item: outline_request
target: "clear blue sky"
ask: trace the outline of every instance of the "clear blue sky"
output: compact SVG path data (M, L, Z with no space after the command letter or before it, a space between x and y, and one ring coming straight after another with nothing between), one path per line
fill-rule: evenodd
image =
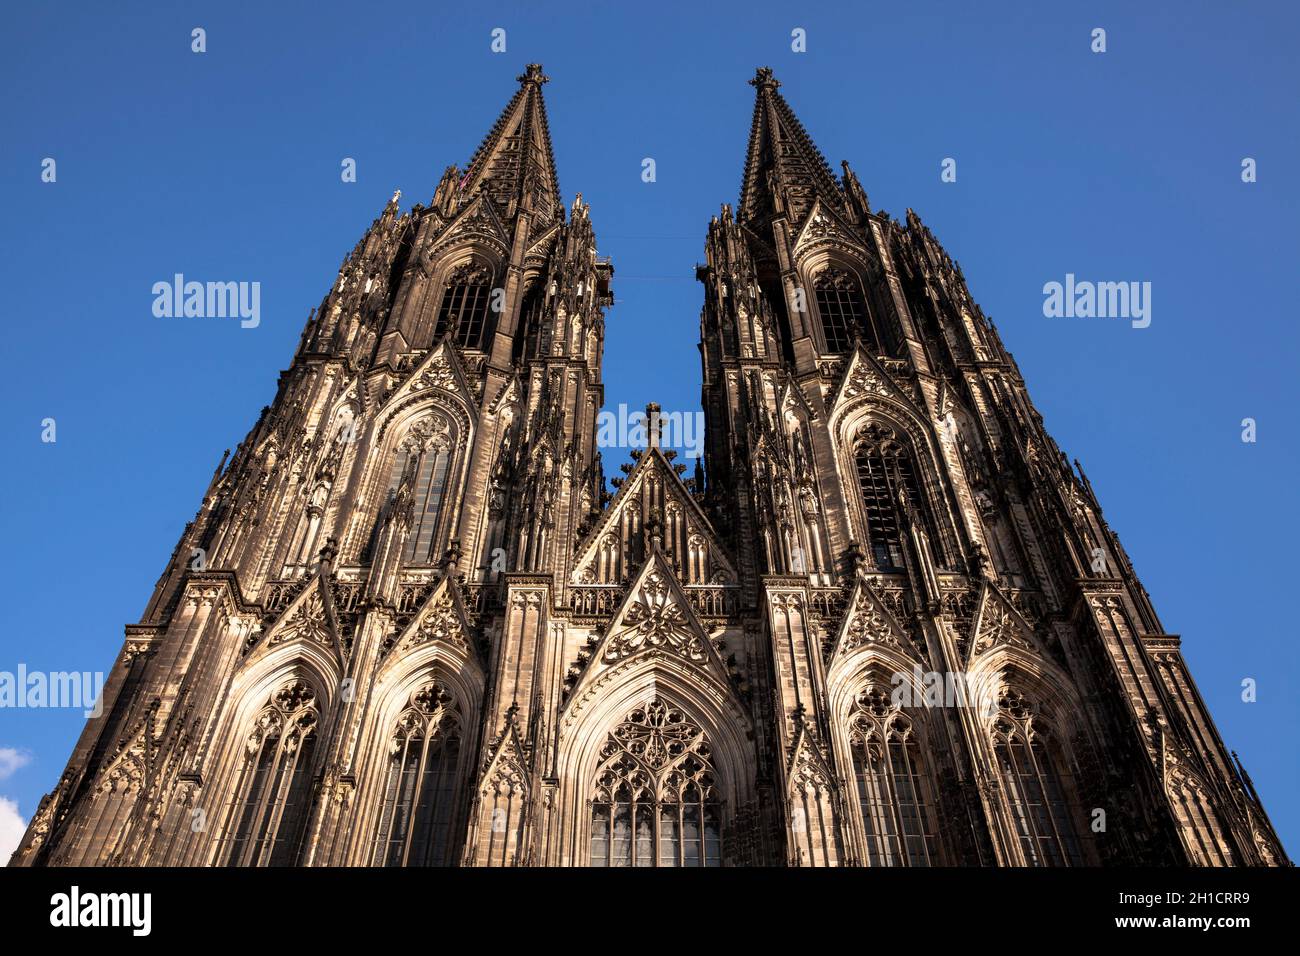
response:
M692 280L709 217L737 194L752 107L753 68L766 64L833 166L849 158L874 204L897 216L913 206L962 265L973 292L1016 356L1052 435L1086 471L1170 632L1183 635L1186 657L1229 746L1239 751L1291 853L1300 852L1294 581L1289 575L1297 544L1296 268L1297 13L1292 3L754 3L437 4L433 3L31 3L7 6L0 35L0 199L5 301L0 540L4 546L0 670L108 670L225 448L235 446L271 398L309 311L323 297L342 258L397 187L405 205L428 200L444 166L465 162L510 95L524 63L540 60L553 80L545 89L564 200L582 190L616 272L605 365L608 405L698 407L700 287ZM0 746L25 754L25 766L0 766L0 792L26 819L59 775L83 720L79 711L0 710ZM1065 276L1152 282L1153 324L1143 331L1114 320L1044 318L1042 285ZM150 287L178 272L202 279L261 281L262 324L154 318ZM207 29L208 53L190 53L192 27ZM1105 27L1109 52L1091 54L1089 32ZM356 157L359 182L340 182L340 161ZM1259 182L1241 183L1240 161L1257 158ZM57 419L58 443L41 444L40 421ZM958 182L940 183L942 158L957 159ZM1258 443L1240 441L1242 418L1258 420ZM57 184L40 182L40 161L57 159ZM489 51L492 28L507 29L507 53ZM808 53L791 53L790 31L806 28ZM1241 680L1258 680L1258 702L1242 703ZM657 183L640 181L642 158L657 160Z

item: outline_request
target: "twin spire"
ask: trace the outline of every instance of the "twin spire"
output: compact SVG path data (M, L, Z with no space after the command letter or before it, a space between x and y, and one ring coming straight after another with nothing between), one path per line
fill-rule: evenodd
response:
M540 64L532 63L517 79L521 85L471 158L458 185L461 195L471 195L481 187L487 190L499 208L516 210L528 209L545 220L560 216L561 196L541 86L550 80L543 72Z
M779 91L780 84L769 67L761 67L750 82L756 89L755 105L737 214L737 221L761 221L783 212L794 221L802 221L817 197L836 212L847 215L844 193L824 157Z
M763 221L783 212L793 220L801 222L817 198L837 213L848 215L845 193L826 160L779 91L780 84L769 67L761 67L750 82L757 90L737 216L740 221ZM559 217L562 201L541 86L550 80L534 62L518 78L519 88L471 158L457 186L461 197L485 188L499 208L527 209L544 219ZM846 170L846 181L853 175Z

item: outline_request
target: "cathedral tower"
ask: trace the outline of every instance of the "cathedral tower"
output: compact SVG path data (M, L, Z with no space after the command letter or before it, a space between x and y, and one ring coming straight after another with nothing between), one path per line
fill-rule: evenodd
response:
M13 861L22 864L512 864L531 860L539 792L533 773L556 717L549 704L560 665L548 615L577 534L600 514L605 490L594 420L603 400L600 370L612 266L598 255L588 206L579 197L564 209L547 124L541 67L529 65L516 92L464 169L447 168L429 204L401 213L396 195L342 264L332 289L311 316L274 399L229 462L223 460L106 682L103 717L90 720L61 781L40 807Z
M911 210L903 224L875 211L847 162L838 180L784 98L770 70L761 68L738 208L724 207L708 229L702 338L709 488L703 500L727 535L766 641L776 785L785 808L783 848L792 865L1268 864L1286 860L1245 772L1225 749L1181 659L1178 637L1166 633L1083 474L1073 469L1045 431L1010 353L971 297L960 269Z
M708 227L701 332L706 451L692 478L661 441L658 407L608 492L597 441L604 321L614 269L599 255L587 204L562 205L538 67L534 64L465 169L448 168L429 203L401 213L396 195L345 260L331 290L311 316L275 398L233 456L221 463L107 680L101 716L90 720L56 789L43 800L12 862L17 865L920 865L1273 864L1287 860L1248 779L1226 748L1087 483L1045 433L1015 365L950 259L914 213L902 225L875 211L848 165L837 179L765 70L760 70L739 206L724 206Z

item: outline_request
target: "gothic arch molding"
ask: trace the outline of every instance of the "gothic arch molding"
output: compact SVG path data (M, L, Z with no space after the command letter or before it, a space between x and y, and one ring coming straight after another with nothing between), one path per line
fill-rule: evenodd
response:
M922 662L904 652L874 642L858 648L834 661L826 675L829 711L836 716L846 714L861 686L875 676L883 675L885 687L905 687L914 700L924 699L924 685L917 677L918 670L924 672L925 668ZM895 675L902 679L895 683Z
M254 718L283 687L296 681L305 682L313 691L319 722L315 732L320 740L327 740L331 732L338 691L342 677L336 662L320 648L302 642L274 648L263 656L246 664L242 673L236 673L226 696L229 705L217 722L216 747L207 755L206 766L221 768L221 775L208 781L198 802L212 822L225 821L236 810L231 800L238 795L237 781L244 764L244 748ZM211 842L204 852L209 864L218 864L216 856L221 848L219 842ZM321 761L324 748L319 747L307 772L314 774ZM210 832L230 832L225 824L208 828ZM302 809L305 820L311 811L309 806Z
M425 253L425 261L436 263L429 271L428 289L430 294L439 293L446 278L454 269L479 260L492 270L494 277L500 277L510 259L511 249L502 237L484 230L476 229L470 232L458 231L454 223L445 238L435 240Z
M967 671L967 684L979 689L990 688L994 693L1003 686L1015 686L1039 700L1050 723L1060 731L1072 725L1071 714L1080 712L1081 706L1070 679L1059 666L1030 651L1011 645L1001 645L989 651L971 663Z
M454 775L457 793L464 790L477 761L475 744L478 734L484 682L477 663L446 644L425 644L396 661L387 661L376 680L355 752L364 756L356 770L358 780L356 812L351 822L351 841L347 852L352 865L368 865L373 862L376 836L380 826L395 727L416 694L429 685L445 688L450 694L459 725L459 749ZM459 805L455 814L457 839L463 837L463 816L468 807Z
M484 688L484 677L477 661L462 649L443 642L430 642L410 651L400 658L390 657L378 669L373 695L374 709L382 721L384 716L395 716L395 708L400 710L403 701L425 680L435 676L445 680L451 687L465 706L475 712L481 707Z
M575 697L561 720L556 774L561 784L559 811L565 838L563 853L573 864L586 864L591 834L590 791L600 759L600 751L612 730L634 710L657 698L677 708L702 730L712 749L725 823L732 819L737 808L751 802L754 790L752 729L748 718L730 697L729 691L699 672L686 673L665 655L651 654L626 662L631 666L617 676L617 683L601 688L598 699L587 703Z
M934 541L936 563L952 565L960 554L956 514L949 505L949 494L940 477L944 473L942 452L933 438L933 431L924 419L900 400L885 395L864 395L834 409L830 415L829 426L833 449L839 464L840 492L848 506L854 537L865 545L868 539L866 509L853 477L857 474L856 451L867 429L873 424L886 427L902 438L912 460L922 493L935 526L932 531L938 540Z

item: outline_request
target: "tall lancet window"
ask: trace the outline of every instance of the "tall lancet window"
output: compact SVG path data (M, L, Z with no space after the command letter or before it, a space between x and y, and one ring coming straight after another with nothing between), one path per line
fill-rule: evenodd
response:
M416 692L399 718L390 743L372 863L377 866L453 866L457 847L455 822L459 816L457 783L461 753L461 723L454 696L441 684L433 681Z
M595 866L717 867L722 865L721 830L721 806L717 795L710 748L702 730L687 719L681 711L657 698L630 713L602 746L591 805L590 865Z
M541 345L542 326L545 297L545 286L539 279L529 286L523 298L514 346L514 356L516 361L534 358L543 352Z
M941 561L940 544L933 536L928 518L929 510L921 493L910 453L889 428L873 423L860 436L855 456L859 482L863 499L870 553L877 570L889 572L902 570L905 566L902 547L903 501L907 503L930 537L936 560Z
M398 507L409 508L411 522L404 553L405 562L413 564L435 563L440 557L437 533L445 494L452 447L449 425L437 415L429 415L413 424L402 442L395 458L389 484L390 493L396 496Z
M456 268L448 278L439 311L434 339L440 339L446 332L451 332L456 343L464 349L482 349L487 328L492 288L492 273L487 267L471 263Z
M993 746L1012 823L1019 838L1025 866L1078 866L1082 858L1074 821L1075 810L1067 795L1069 791L1061 771L1062 758L1049 730L1033 713L1030 703L1018 692L1004 689L997 700L999 713L992 728Z
M866 863L871 866L927 866L940 864L934 800L917 731L911 718L892 705L887 694L874 686L858 695L850 722L850 742L858 797L866 843Z
M826 268L814 278L815 299L822 327L826 352L844 352L850 348L855 334L860 334L868 343L869 348L876 348L872 334L859 282L852 273L836 268Z
M317 739L318 712L314 689L305 681L295 680L285 684L255 718L253 727L246 739L243 758L234 786L230 819L219 857L228 866L286 866L295 864L298 845L307 814L311 789L312 758Z

